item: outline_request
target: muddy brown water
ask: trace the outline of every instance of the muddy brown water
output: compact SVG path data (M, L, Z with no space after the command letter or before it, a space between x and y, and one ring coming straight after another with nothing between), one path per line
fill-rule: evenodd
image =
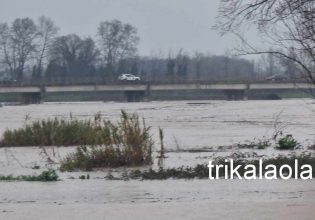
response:
M155 181L111 181L103 179L110 170L105 169L90 173L91 180L79 180L78 177L85 172L67 173L59 173L61 181L50 183L10 182L0 182L0 219L142 219L315 219L315 180L306 181L300 180L252 180L177 180ZM313 143L315 132L315 101L308 99L296 99L292 100L268 101L242 101L238 102L216 101L190 101L131 103L103 103L99 102L81 103L47 103L39 105L15 106L5 106L0 109L0 134L7 128L17 128L23 126L26 117L28 121L52 117L68 118L72 116L84 119L92 118L94 114L100 112L104 118L117 121L121 109L137 113L146 119L147 125L152 126L153 137L158 144L158 127L163 128L165 133L165 146L168 151L165 166L172 167L205 163L213 157L234 155L235 151L243 154L267 157L293 153L288 151L279 152L271 148L263 150L238 149L226 147L218 148L216 146L229 146L236 143L245 143L256 138L269 137L273 134L275 121L304 145ZM37 174L48 167L58 168L58 164L49 166L39 147L22 147L18 148L0 148L0 174L5 175ZM73 151L73 147L67 148L46 148L56 163L69 152ZM40 165L41 170L32 170L33 165ZM118 169L110 172L123 172ZM205 148L205 152L197 150ZM301 149L297 153L305 151Z

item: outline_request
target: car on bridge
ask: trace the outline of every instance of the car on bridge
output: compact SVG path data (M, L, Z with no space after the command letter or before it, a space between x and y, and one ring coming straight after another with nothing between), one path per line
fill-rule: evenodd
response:
M285 81L289 80L289 77L283 74L274 74L274 75L267 77L266 80L271 81Z
M130 74L121 74L118 78L118 80L123 81L139 81L141 80L140 77Z

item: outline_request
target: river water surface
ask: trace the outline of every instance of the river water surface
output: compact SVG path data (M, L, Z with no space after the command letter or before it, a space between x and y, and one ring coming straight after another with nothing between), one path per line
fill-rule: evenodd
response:
M157 219L315 219L315 182L299 180L278 180L274 181L260 180L251 181L235 180L194 180L140 181L110 181L104 179L109 170L101 170L91 173L91 179L83 181L77 178L83 173L60 173L61 181L51 183L0 182L0 219ZM148 126L152 126L151 131L158 149L158 127L163 128L165 135L165 146L168 151L165 166L174 167L204 163L215 156L230 155L237 152L233 145L237 143L244 143L265 137L270 138L276 130L282 129L285 134L291 134L304 146L312 144L315 140L315 101L310 99L295 99L275 101L185 101L134 103L97 102L81 103L47 103L39 105L7 106L0 108L0 134L8 128L17 128L32 120L59 117L65 118L74 117L82 119L92 118L94 114L100 113L105 119L118 120L122 108L131 113L135 112L145 119ZM32 174L42 171L30 169L36 164L43 169L52 165L47 164L40 148L35 147L5 148L0 149L0 175L10 175ZM239 153L264 157L293 153L291 152L279 152L271 148L260 151L237 149ZM57 161L69 152L73 151L73 147L67 148L47 148L47 152ZM193 152L199 149L208 149L204 152ZM306 149L301 149L297 152L302 152Z

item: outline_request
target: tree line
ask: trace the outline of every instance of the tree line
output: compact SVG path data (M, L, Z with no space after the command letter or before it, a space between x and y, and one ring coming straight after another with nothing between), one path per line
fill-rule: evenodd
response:
M0 79L9 78L21 82L25 81L44 82L64 81L73 79L108 80L115 80L119 74L133 74L141 76L145 80L167 80L171 81L182 80L252 80L263 79L267 75L282 72L286 73L289 66L292 73L294 65L280 61L274 56L263 57L258 61L251 61L226 55L219 56L200 53L189 54L183 50L170 51L166 54L161 53L148 56L139 56L137 50L140 39L134 26L117 20L102 21L96 30L97 34L95 40L91 37L81 37L76 34L70 34L62 36L58 36L59 29L50 18L43 16L34 21L30 18L17 18L12 23L0 22Z

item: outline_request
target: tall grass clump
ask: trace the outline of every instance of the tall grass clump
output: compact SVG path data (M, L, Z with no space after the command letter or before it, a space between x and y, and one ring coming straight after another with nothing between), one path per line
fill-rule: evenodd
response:
M98 142L96 137L99 132L98 124L90 120L83 121L79 120L68 120L55 118L53 119L46 119L38 121L32 122L29 124L24 125L24 127L12 130L7 129L4 133L1 142L1 146L66 146L82 144L94 144Z
M104 120L100 123L101 119L96 119L98 128L95 137L95 144L89 147L83 145L77 148L75 152L68 155L66 157L61 163L60 171L89 170L99 167L137 166L150 164L152 160L151 156L153 143L150 133L150 127L147 127L144 120L140 120L137 114L129 114L124 111L121 112L120 120L115 124L109 121Z
M96 114L93 120L79 120L71 117L69 120L56 118L52 119L46 119L33 122L27 123L21 128L11 130L7 129L4 133L0 142L0 146L5 147L16 146L65 146L88 145L109 145L112 143L124 142L126 140L119 140L122 138L122 134L129 136L124 138L136 145L137 139L131 140L135 135L147 135L147 131L141 130L139 120L137 115L128 115L126 112L122 111L121 115L122 119L119 125L117 126L113 124L109 121L103 120L100 114Z

